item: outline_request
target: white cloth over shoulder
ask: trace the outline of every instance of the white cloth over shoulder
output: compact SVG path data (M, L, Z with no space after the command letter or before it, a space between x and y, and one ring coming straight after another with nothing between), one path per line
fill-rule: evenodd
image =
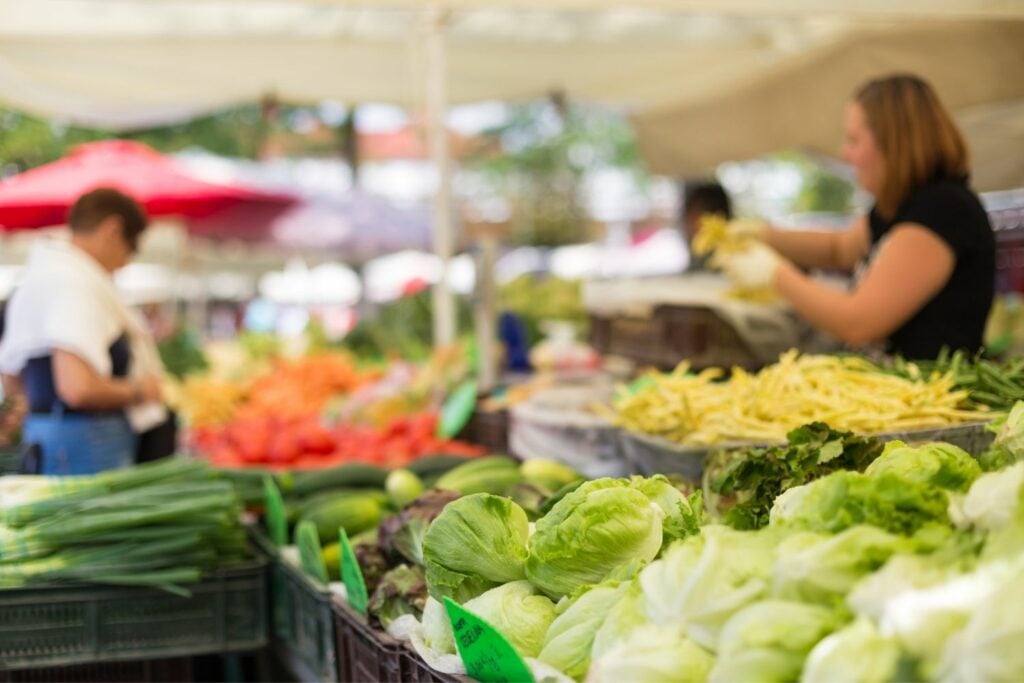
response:
M9 303L4 337L0 345L0 373L19 374L30 359L48 355L57 349L75 353L101 376L111 377L112 371L109 347L123 334L128 333L132 357L130 376L162 375L162 368L154 341L139 318L122 300L109 274L90 256L69 242L61 240L41 240L34 247L29 257L24 275ZM166 408L159 402L130 407L125 411L135 431L142 432L162 422L167 416Z

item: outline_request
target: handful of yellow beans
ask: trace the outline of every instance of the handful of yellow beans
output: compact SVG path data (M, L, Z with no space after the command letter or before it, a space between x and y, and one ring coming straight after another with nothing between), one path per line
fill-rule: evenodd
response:
M953 377L938 375L916 381L880 373L870 362L862 358L799 354L791 350L781 356L778 362L754 374L735 367L727 379L723 370L715 368L692 375L686 362L667 374L652 374L646 385L632 393L624 388L618 392L610 417L616 424L629 430L658 436L684 444L697 446L739 441L781 442L790 430L814 421L824 422L836 429L867 433L937 428L993 417L991 411L964 409L967 392L953 390Z

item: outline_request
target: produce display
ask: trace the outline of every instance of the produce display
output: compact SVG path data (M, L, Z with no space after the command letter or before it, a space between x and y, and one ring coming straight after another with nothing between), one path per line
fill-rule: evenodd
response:
M552 497L535 520L509 496L481 492L435 503L422 541L423 579L428 596L418 623L413 609L392 632L407 633L426 661L449 665L457 647L441 598L452 598L496 628L538 672L543 664L580 681L802 681L1006 681L1024 679L1024 661L1015 642L1024 625L1024 453L1024 403L1018 403L1003 424L992 454L969 454L950 444L883 443L813 423L793 432L787 445L759 451L770 486L760 487L749 455L738 468L722 470L733 498L705 511L700 494L686 495L662 476L590 480Z
M0 588L43 585L69 581L121 585L154 586L177 594L188 594L182 586L199 580L206 571L247 557L247 542L239 520L241 505L232 485L202 462L171 458L121 470L80 477L7 476L0 479Z
M952 374L935 374L914 380L887 373L863 358L797 354L794 350L782 355L777 363L752 374L735 367L729 375L715 367L693 375L685 363L669 374L650 373L633 391L623 386L614 400L610 418L624 429L659 436L682 444L707 445L735 442L783 442L790 431L810 422L824 422L837 429L865 433L922 429L992 419L986 407L972 408L967 402L969 391L956 388Z
M470 457L483 454L486 450L467 443L437 437L438 415L431 411L394 419L382 428L349 424L330 426L315 417L293 418L269 416L251 419L237 419L225 427L194 430L193 441L197 449L214 465L220 468L255 467L277 469L313 469L328 468L349 462L371 463L389 467L402 467L423 456L443 453Z
M321 544L328 577L337 581L340 572L337 539L339 526L353 539L353 548L370 594L369 615L384 628L406 615L419 620L426 605L428 581L448 582L452 592L469 591L482 579L460 574L450 564L459 567L473 554L476 562L488 563L494 575L509 576L522 574L522 561L517 568L499 566L508 559L498 550L524 539L529 520L541 517L543 505L565 489L582 481L579 474L555 462L531 461L521 464L505 456L491 456L468 460L447 456L420 460L407 469L388 471L366 466L348 466L336 470L330 483L312 473L277 476L294 526L295 546L310 545L300 535L316 533ZM470 517L482 501L494 501L505 509L518 511L515 529L507 525L474 529L478 537L459 533L456 518L464 508Z

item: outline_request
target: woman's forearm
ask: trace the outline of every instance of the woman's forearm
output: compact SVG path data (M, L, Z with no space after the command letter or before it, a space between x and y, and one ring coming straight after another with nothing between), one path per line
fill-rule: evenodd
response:
M838 234L833 232L793 230L782 230L770 228L765 237L765 242L786 258L801 267L826 270L838 270L841 266L837 253L838 249Z
M775 275L775 288L791 305L795 311L812 325L848 344L859 346L879 341L887 334L888 330L878 329L877 321L866 315L863 307L854 295L837 289L808 277L790 263L782 262Z

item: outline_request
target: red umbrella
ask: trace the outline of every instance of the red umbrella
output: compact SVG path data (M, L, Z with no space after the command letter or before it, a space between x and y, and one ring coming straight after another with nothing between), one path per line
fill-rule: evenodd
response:
M114 187L132 196L143 205L150 217L172 215L193 218L207 216L230 206L243 203L260 203L285 207L295 200L289 195L270 193L234 184L216 184L193 177L173 160L140 143L123 140L111 140L80 145L64 158L27 171L0 182L0 231L45 227L64 223L69 209L81 194L99 186Z

